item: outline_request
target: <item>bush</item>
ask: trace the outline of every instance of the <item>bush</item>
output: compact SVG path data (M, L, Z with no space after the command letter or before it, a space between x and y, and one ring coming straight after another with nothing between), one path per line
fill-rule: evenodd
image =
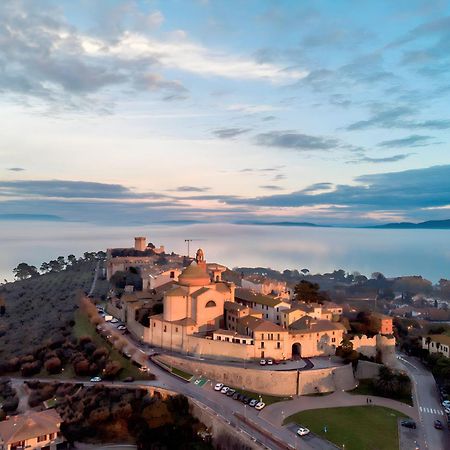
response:
M57 357L52 357L45 362L44 366L48 373L51 374L56 374L61 372L62 368L62 364L61 360Z
M88 360L84 359L80 359L80 360L74 363L73 365L76 375L81 376L86 376L90 374L90 365Z
M23 377L27 377L35 375L39 373L42 367L40 362L38 361L33 361L35 362L31 362L23 364L21 368L21 373Z
M19 403L19 398L16 396L7 399L3 402L2 409L5 413L11 413L16 411L18 407Z
M116 361L111 361L106 364L103 374L104 378L111 379L118 375L121 370L122 370L122 366Z
M98 347L94 352L92 356L92 359L97 360L108 357L109 353L108 349L105 347Z

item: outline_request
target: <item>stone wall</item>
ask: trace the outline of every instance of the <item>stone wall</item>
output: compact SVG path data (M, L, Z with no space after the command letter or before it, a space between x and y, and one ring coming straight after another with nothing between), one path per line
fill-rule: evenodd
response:
M167 365L178 368L194 375L202 375L212 380L254 392L278 396L304 395L320 392L329 392L339 389L351 389L356 386L351 365L319 369L315 369L297 372L296 370L286 371L262 370L223 365L166 355L158 355L157 359Z
M365 379L377 377L380 367L382 367L382 364L378 364L373 362L367 361L363 361L359 360L356 372L356 378L359 379Z

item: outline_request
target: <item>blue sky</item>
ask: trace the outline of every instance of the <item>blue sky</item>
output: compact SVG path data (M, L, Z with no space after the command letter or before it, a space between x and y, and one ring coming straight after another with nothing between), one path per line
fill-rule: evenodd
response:
M147 223L151 221L308 221L337 224L363 224L407 220L445 219L450 217L450 152L450 7L447 1L212 1L85 1L4 1L0 3L0 117L3 126L0 154L0 218L13 214L50 214L65 220L80 220L101 223Z

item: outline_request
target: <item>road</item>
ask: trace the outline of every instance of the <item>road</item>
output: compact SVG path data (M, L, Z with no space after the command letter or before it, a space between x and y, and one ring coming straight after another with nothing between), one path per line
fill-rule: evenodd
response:
M399 353L397 361L401 368L407 372L413 382L414 396L414 403L418 410L419 418L419 439L420 448L431 450L450 450L450 432L446 425L446 418L444 414L435 380L431 373L422 364L417 358L407 356ZM434 420L439 419L444 425L444 430L438 430L434 428Z

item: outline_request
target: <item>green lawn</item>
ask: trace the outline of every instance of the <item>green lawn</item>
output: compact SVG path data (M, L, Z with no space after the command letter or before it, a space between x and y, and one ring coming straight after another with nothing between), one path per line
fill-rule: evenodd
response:
M188 381L192 379L193 375L180 369L178 369L174 367L172 367L171 372L176 375Z
M371 379L360 379L357 387L347 392L351 394L358 395L381 396L374 388ZM387 397L407 404L413 406L411 394L400 397Z
M142 373L136 366L132 364L130 360L124 357L106 340L101 337L96 331L95 327L90 322L87 316L78 310L75 313L75 325L73 328L74 335L79 338L81 336L89 335L97 346L102 346L108 348L110 351L110 358L120 363L123 368L120 374L120 379L123 379L127 377L133 377L137 380L143 380L148 379L143 371Z
M286 418L284 424L293 422L306 427L316 434L328 440L341 447L345 444L345 450L399 450L398 427L398 418L405 418L403 414L391 409L377 406L356 406L354 407L346 407L319 409L300 412ZM325 424L327 428L327 433L323 433Z
M289 397L284 397L274 396L252 392L250 391L237 388L235 388L236 391L250 397L254 398L258 400L260 396L262 400L266 405L268 405L282 401L290 400L293 398Z

